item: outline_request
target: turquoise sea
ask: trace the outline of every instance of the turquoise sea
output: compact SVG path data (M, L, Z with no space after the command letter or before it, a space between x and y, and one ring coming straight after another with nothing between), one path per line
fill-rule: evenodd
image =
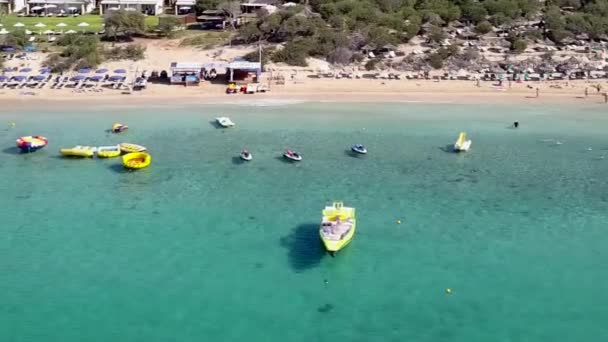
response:
M604 341L608 339L608 178L608 115L602 106L458 105L297 103L263 103L256 105L210 105L190 107L43 109L0 110L0 147L0 340L4 342L211 341ZM354 242L334 258L324 254L317 232L322 207L338 199L357 209L358 226ZM125 173L118 159L69 160L59 157L58 148L79 145L108 145L125 141L146 145L154 158L151 168ZM50 146L33 154L18 154L14 147L16 137L33 134L49 137ZM454 154L445 150L465 130L474 142L468 154ZM284 148L294 148L305 157L300 164L286 163L279 156ZM219 130L211 121L218 115L228 115L238 124L235 129ZM115 121L127 123L131 129L120 136L103 132ZM364 143L370 152L366 157L353 157L347 150L354 143ZM244 165L236 157L244 146L252 151L255 160ZM522 124L519 129L507 128L516 119Z

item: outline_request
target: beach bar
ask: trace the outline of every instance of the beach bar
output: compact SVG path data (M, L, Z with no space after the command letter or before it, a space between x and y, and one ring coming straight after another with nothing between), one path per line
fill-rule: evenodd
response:
M170 70L171 71L170 82L172 84L197 85L200 83L201 77L201 73L203 69L203 64L199 63L182 63L172 62Z
M261 74L262 70L260 62L251 62L236 60L227 65L227 69L226 72L229 79L227 80L230 82L241 81L245 81L254 83L259 81Z

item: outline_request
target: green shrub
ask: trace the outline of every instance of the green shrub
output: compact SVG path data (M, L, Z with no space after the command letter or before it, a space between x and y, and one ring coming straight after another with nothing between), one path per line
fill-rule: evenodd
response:
M306 60L310 53L314 47L314 41L310 39L302 38L287 43L284 48L275 52L272 56L272 61L279 63L281 62L289 65L298 66L307 66Z

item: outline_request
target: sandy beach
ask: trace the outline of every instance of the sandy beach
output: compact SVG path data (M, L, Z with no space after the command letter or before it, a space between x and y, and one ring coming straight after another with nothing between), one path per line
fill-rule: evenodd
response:
M225 103L276 100L347 102L411 102L472 104L477 103L497 103L501 104L518 103L543 104L549 103L596 104L604 104L604 97L594 89L587 97L583 94L585 87L590 87L591 83L570 81L567 88L564 81L540 84L513 84L511 88L498 88L493 86L491 82L481 82L479 88L473 81L414 81L410 80L314 79L310 78L304 81L288 82L284 85L271 85L269 93L245 94L225 94L225 85L203 83L196 87L188 87L160 84L149 84L148 88L142 91L124 91L105 89L101 92L93 91L75 91L71 89L6 89L0 90L1 107L8 110L23 106L74 105L90 104L108 106L161 105L188 105L200 103ZM536 87L539 88L540 95L536 97Z
M256 100L282 100L354 102L421 102L444 103L584 103L589 104L604 103L603 92L598 92L594 87L599 84L608 89L606 80L547 81L541 82L510 83L504 82L500 85L496 82L485 81L433 80L354 78L318 78L319 70L331 70L327 63L319 60L311 59L307 68L301 68L277 64L269 64L266 69L271 71L263 73L261 83L270 87L270 92L247 95L241 94L225 95L225 84L204 82L195 87L149 83L148 88L142 91L128 91L103 88L74 90L70 88L52 89L48 86L41 89L0 89L0 99L3 110L22 106L73 105L90 104L112 106L153 105L241 102ZM102 64L102 68L127 70L130 80L143 71L168 70L171 63L176 61L205 63L215 61L230 61L251 51L250 47L227 47L205 50L193 47L180 47L178 41L144 41L138 42L146 45L146 58L139 61L112 61ZM42 67L42 62L47 56L42 53L34 53L26 60L16 60L6 63L5 67L30 68L36 70ZM277 75L284 79L283 84L276 84ZM587 87L589 96L584 96ZM540 93L536 97L537 87ZM442 72L436 71L435 76Z

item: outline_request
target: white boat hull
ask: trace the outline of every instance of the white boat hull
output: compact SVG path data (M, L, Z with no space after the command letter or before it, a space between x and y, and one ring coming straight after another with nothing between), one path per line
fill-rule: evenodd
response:
M250 154L240 154L240 158L245 161L251 161L252 159L252 155Z
M235 126L235 123L230 120L229 118L225 117L218 117L220 118L216 118L217 123L221 126L225 128L227 128Z
M454 151L459 152L464 152L469 150L472 143L472 141L471 140L467 140L460 144L455 144L454 147Z
M291 155L287 154L283 154L284 157L292 161L301 161L302 159L302 157L298 155L298 156Z

